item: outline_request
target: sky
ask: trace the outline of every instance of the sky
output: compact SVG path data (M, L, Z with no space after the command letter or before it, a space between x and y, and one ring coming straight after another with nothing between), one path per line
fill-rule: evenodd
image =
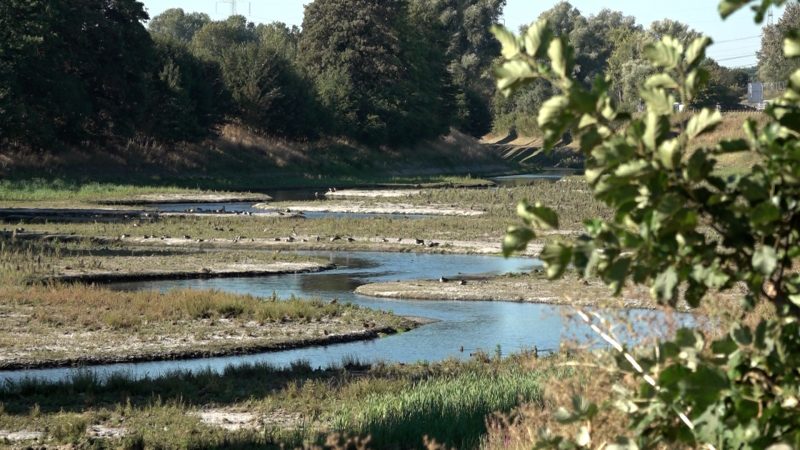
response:
M723 22L716 12L717 0L673 0L669 1L631 0L600 1L596 0L571 0L571 4L576 7L586 16L596 13L604 8L618 10L636 18L637 22L646 26L656 20L667 18L680 21L712 37L716 43L707 53L721 64L730 67L743 67L755 65L757 51L760 45L761 28L754 23L750 11L741 11ZM279 21L291 25L302 25L303 7L310 0L237 0L237 12L257 23ZM223 19L231 13L231 0L142 0L152 18L169 8L179 7L187 11L205 12L215 19ZM506 26L514 30L535 20L541 12L555 5L558 0L508 0L503 19ZM780 11L775 11L775 22L780 17Z

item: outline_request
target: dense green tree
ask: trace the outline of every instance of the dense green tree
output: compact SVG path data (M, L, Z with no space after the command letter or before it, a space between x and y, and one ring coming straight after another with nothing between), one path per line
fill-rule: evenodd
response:
M148 24L148 30L155 35L167 36L185 44L190 43L197 32L207 24L211 22L210 18L207 14L194 12L186 14L182 8L172 8L153 18Z
M506 2L505 0L444 0L437 2L431 2L433 8L438 8L440 21L447 36L449 36L446 53L448 70L455 88L456 114L456 123L459 128L475 136L483 135L491 129L491 101L493 90L490 71L499 50L496 41L485 32L489 27L498 22Z
M305 68L320 85L323 105L335 106L334 118L339 131L365 141L380 143L390 142L392 131L405 112L404 106L405 96L397 82L408 76L408 70L402 60L401 42L398 27L404 13L404 2L399 0L382 1L374 0L317 0L306 7L300 44L300 54ZM326 94L336 93L337 98L325 98ZM331 82L337 82L339 86L332 86Z
M734 109L739 107L747 91L747 85L749 78L746 72L736 69L731 69L721 66L712 59L706 59L702 66L707 71L709 79L707 87L699 92L696 99L692 103L692 107L719 107L723 110Z
M230 101L217 63L198 60L181 41L165 36L155 35L155 42L157 66L153 75L148 112L140 127L145 132L157 138L167 140L193 140L206 136L212 126L221 120L230 107Z
M257 130L271 134L295 137L306 137L314 135L315 113L311 87L295 70L291 63L278 52L257 43L251 43L236 46L224 53L222 60L222 69L226 87L229 89L235 104L235 113L244 123Z
M664 19L662 20L653 22L649 28L648 31L655 40L660 40L665 36L670 36L678 40L685 45L686 45L701 36L701 34L684 23L670 19Z
M289 27L285 24L281 22L275 22L268 24L259 24L255 30L260 44L266 48L276 52L286 59L293 62L297 61L299 39L301 34L300 29L296 26Z
M786 7L783 14L777 24L764 27L762 35L761 47L758 53L758 76L761 81L767 82L784 81L795 70L800 67L800 62L793 59L787 59L783 53L783 38L785 34L800 27L800 4L791 1Z
M30 72L29 64L32 62L29 57L44 40L48 29L44 8L45 0L36 1L8 1L0 3L0 124L0 139L25 136L32 122L38 122L39 118L33 117L37 112L24 102L24 92L20 82L24 80L23 74Z
M258 39L254 24L248 23L246 18L242 16L231 16L227 20L210 22L206 24L195 33L191 42L192 51L200 58L213 61L221 61L226 52L237 46L257 41Z
M141 23L147 16L141 3L133 0L106 1L102 0L89 0L78 2L9 0L0 7L0 22L9 26L4 29L2 64L5 104L10 105L16 130L30 141L44 142L50 139L73 141L107 134L124 135L132 133L146 106L150 70L153 60L152 42Z

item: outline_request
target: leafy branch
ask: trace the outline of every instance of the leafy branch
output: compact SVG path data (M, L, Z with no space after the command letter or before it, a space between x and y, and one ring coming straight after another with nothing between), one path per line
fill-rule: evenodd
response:
M800 275L796 274L800 245L800 70L791 75L787 91L767 108L768 123L760 128L752 119L744 125L746 139L724 140L712 146L699 146L697 139L715 129L723 121L720 112L704 109L685 118L674 110L677 101L688 104L702 92L709 77L702 64L711 39L703 36L685 45L669 35L646 46L645 54L656 72L639 89L646 111L632 116L619 109L612 100L610 79L598 77L590 86L574 81L575 57L566 39L553 33L546 22L538 22L519 37L500 27L492 29L503 48L504 61L496 70L497 88L506 95L539 78L560 91L542 105L537 118L547 150L558 144L566 133L573 135L586 159L586 178L595 196L616 211L612 220L587 220L584 234L576 240L546 244L540 256L551 279L561 277L570 265L583 277L599 276L617 295L627 283L647 285L656 301L675 307L679 301L698 307L709 292L725 291L742 284L748 288L741 301L745 312L764 301L776 307L776 316L761 317L756 328L735 324L723 338L710 342L697 330L681 329L673 340L660 343L655 354L635 359L613 336L592 323L585 312L581 317L621 355L618 367L645 379L635 394L621 394L623 403L637 405L628 411L634 437L619 437L629 448L679 444L712 448L766 448L777 445L800 446L800 326ZM552 209L536 202L519 204L520 225L510 228L502 244L505 255L524 249L540 229L558 228L558 217ZM738 152L753 152L760 161L745 173L724 177L716 171L717 156ZM549 446L589 446L592 414L580 416L588 422L577 438L560 437L543 439ZM800 34L797 30L784 37L784 53L788 58L800 56ZM719 10L723 18L754 2L743 0L723 0ZM752 7L758 22L768 8L784 1L764 0Z

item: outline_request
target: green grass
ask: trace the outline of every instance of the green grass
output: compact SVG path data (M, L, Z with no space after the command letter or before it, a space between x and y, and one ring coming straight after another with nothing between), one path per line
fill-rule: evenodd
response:
M195 194L217 189L246 189L243 184L237 186L198 182L192 184L180 183L161 183L146 181L141 184L135 183L87 182L69 181L62 179L49 180L34 178L18 180L0 180L0 202L63 202L79 204L113 200L123 200L138 196L150 194ZM264 190L290 187L297 188L319 188L373 185L380 186L417 186L433 188L455 186L485 186L491 184L490 180L468 176L448 176L444 175L408 177L374 176L339 177L318 179L309 179L294 177L270 177L270 184L251 184L246 190L255 189Z
M121 442L94 442L102 448L225 448L290 447L324 443L329 433L337 431L349 437L372 433L372 448L422 448L425 435L461 448L474 448L484 431L484 418L496 411L507 411L524 401L539 401L542 387L550 377L562 376L564 372L547 359L534 362L528 354L499 359L482 356L466 361L448 360L432 364L389 365L383 364L367 366L351 360L331 369L313 369L302 362L284 370L263 364L231 368L220 374L208 371L193 374L178 372L156 379L133 380L123 375L115 376L104 383L84 372L67 381L56 383L25 381L0 387L0 429L19 430L45 430L54 443L90 444L85 430L93 425L120 426L127 428L130 434ZM252 430L229 432L202 423L194 413L207 408L243 411L269 418L288 411L298 414L297 421L281 426L267 424Z
M487 415L496 412L505 413L521 403L541 401L542 395L542 383L543 373L518 367L503 370L489 371L483 370L425 380L401 391L373 394L362 399L352 400L335 415L334 424L339 431L371 436L371 444L378 448L383 448L422 445L421 436L427 436L449 447L462 448L475 448L486 431L485 424Z
M14 181L4 180L0 182L0 201L17 202L62 201L87 202L111 199L122 199L134 196L159 193L195 193L199 190L170 186L142 186L130 184L99 183L95 182L85 183L71 182L57 179L52 181L41 179L29 179Z

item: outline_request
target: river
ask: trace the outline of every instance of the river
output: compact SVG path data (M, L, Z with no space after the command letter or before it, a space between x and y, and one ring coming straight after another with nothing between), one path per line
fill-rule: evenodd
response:
M242 278L158 281L114 284L113 289L128 290L155 289L164 291L179 288L214 289L266 297L274 293L284 299L292 296L349 302L365 307L391 311L399 315L423 317L437 321L410 331L374 340L251 355L94 366L78 369L64 368L0 372L0 380L13 381L31 378L53 381L68 379L78 370L93 373L101 380L114 373L123 373L132 378L157 377L173 371L223 371L227 366L266 362L276 366L286 366L297 360L306 360L314 367L323 367L339 363L346 358L355 358L362 362L399 362L436 361L448 358L465 358L479 350L492 354L498 349L505 354L535 347L544 352L555 351L564 339L585 341L589 335L588 328L574 320L565 318L565 307L539 304L504 302L419 301L377 299L357 295L352 292L359 285L371 282L438 278L442 276L452 279L466 277L528 271L541 264L536 260L528 258L504 258L491 256L374 252L300 252L307 255L327 258L338 266L335 270L318 273ZM653 332L657 313L643 310L629 310L630 320Z

